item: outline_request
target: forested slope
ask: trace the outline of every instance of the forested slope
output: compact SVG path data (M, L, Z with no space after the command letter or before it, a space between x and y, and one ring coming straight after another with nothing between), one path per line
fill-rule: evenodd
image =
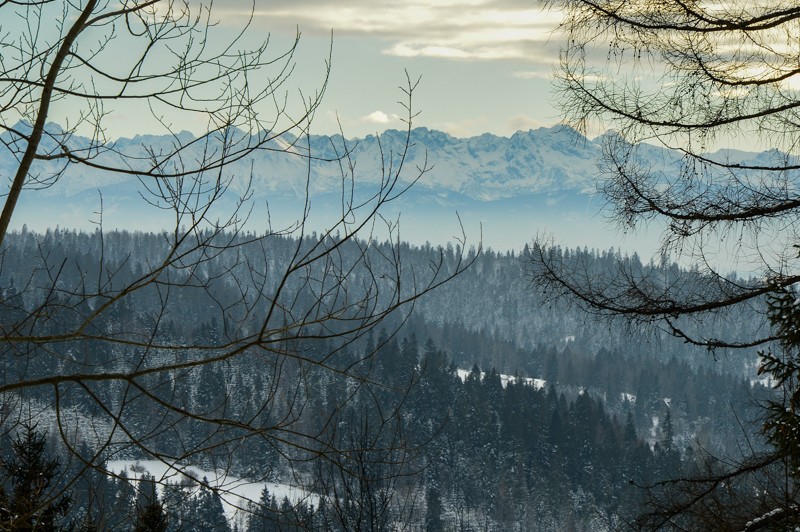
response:
M635 513L642 498L636 486L702 465L707 450L734 452L745 437L736 418L749 416L750 399L766 392L743 376L743 361L691 360L680 344L632 333L620 325L594 322L565 307L542 301L526 281L520 256L486 252L462 275L416 303L413 313L392 315L361 343L322 346L288 339L280 352L303 355L285 358L276 353L244 352L241 356L173 371L168 378L146 384L152 395L115 381L63 389L56 418L49 386L40 386L29 393L4 395L4 420L23 419L34 411L38 430L50 434L49 453L59 457L63 480L80 467L80 453L99 454L106 460L141 459L131 439L148 440L163 461L174 455L205 469L299 485L317 498L306 501L253 500L252 514L293 526L349 530L369 521L381 529L400 522L430 525L430 530L531 528L561 530L568 525L590 530L613 527ZM160 357L203 357L192 345L215 345L248 331L247 315L224 324L207 319L208 310L240 297L243 291L280 282L272 277L298 241L276 235L267 254L252 252L244 242L237 263L216 265L214 256L184 275L182 291L156 286L135 295L91 326L105 336L120 340L99 347L89 338L63 341L60 367L127 369L161 362ZM87 300L86 309L69 306L69 291L87 292L92 283L103 282L105 293L130 284L163 249L163 235L120 232L88 234L53 229L45 234L20 232L9 235L0 273L4 312L13 314L30 328L55 334L103 302ZM75 488L69 519L118 515L117 528L130 529L136 520L135 493L146 497L147 482L109 479L88 470ZM163 489L158 495L175 528L192 531L191 498L219 514L217 495L225 496L224 489L198 490L198 485ZM212 418L247 419L281 437L260 440L233 425L210 434L198 420L161 408L160 398ZM4 356L4 380L35 379L57 372L50 356ZM403 280L443 257L445 263L457 260L455 248L404 247ZM366 473L352 477L326 460L321 442L338 442L342 448L365 449L347 458ZM64 298L57 315L37 316L34 302L55 286L52 297ZM616 259L613 254L576 251L577 260L595 260L600 268ZM161 353L158 338L181 339L186 353ZM318 359L350 373L339 379L316 366ZM161 313L163 297L179 297L178 312ZM259 398L270 394L279 399L271 411L258 410ZM148 349L130 341L142 331L154 331ZM52 435L64 430L74 450L65 450ZM254 518L240 521L242 527L268 526ZM299 308L309 293L297 285ZM116 426L102 408L118 412ZM356 284L362 272L354 271L347 281ZM319 434L316 440L300 439L301 434ZM226 271L228 275L208 277L210 271ZM3 445L8 460L13 446ZM363 358L377 348L377 358ZM369 245L381 253L383 243Z

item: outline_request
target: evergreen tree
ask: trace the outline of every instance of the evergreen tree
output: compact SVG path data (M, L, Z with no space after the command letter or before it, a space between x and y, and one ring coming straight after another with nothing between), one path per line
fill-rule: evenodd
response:
M194 509L192 522L183 530L192 531L196 531L211 530L225 532L229 530L228 520L225 516L222 501L219 493L207 487L208 481L205 477L200 485L200 487L193 504Z
M118 479L113 479L111 483L111 511L104 515L107 526L111 529L124 528L129 528L137 513L135 510L136 491L127 477L127 472L123 470Z
M194 503L191 496L191 490L190 485L179 483L168 483L164 486L162 500L162 506L165 511L170 517L168 525L168 532L177 532L187 530L190 525Z
M442 505L441 496L438 487L434 485L428 487L426 494L425 532L442 532L444 529L442 519Z
M780 344L781 351L777 354L770 351L760 353L762 360L762 365L758 372L770 374L775 383L775 388L783 389L782 399L771 399L768 404L768 421L765 425L764 429L769 440L781 454L787 456L794 467L795 476L800 476L796 472L800 471L800 332L798 325L800 321L800 299L792 288L778 291L770 300L770 321L781 339Z
M157 495L155 481L150 477L144 476L139 482L139 496L137 499L137 519L134 525L134 532L167 532L168 526L168 517Z
M68 496L52 499L53 482L59 470L59 460L49 459L46 453L46 439L44 434L37 432L35 424L23 423L12 443L13 456L0 458L0 468L3 474L3 483L11 488L10 495L5 488L0 487L0 529L12 531L50 531L63 529L62 522L69 509L71 501Z
M258 501L251 509L247 522L247 532L270 532L278 529L278 516L275 509L276 503L274 497L272 497L266 484Z
M662 478L672 478L678 475L681 469L681 460L679 451L677 449L675 442L674 430L670 408L667 408L663 420L661 427L661 440L660 444L661 454L658 458L660 471Z

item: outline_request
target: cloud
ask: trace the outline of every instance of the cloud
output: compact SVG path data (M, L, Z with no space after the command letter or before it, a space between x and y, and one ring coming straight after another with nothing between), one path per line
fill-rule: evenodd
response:
M511 73L512 77L525 80L539 79L548 80L552 80L553 76L552 69L544 69L542 70L536 70L518 71Z
M464 50L447 46L430 46L420 43L399 43L384 51L385 54L401 57L435 57L451 59L464 59L470 57L470 53Z
M435 0L431 1L409 0L402 2L395 0L341 0L335 3L316 0L299 0L275 7L257 8L252 23L257 26L298 26L303 31L333 31L337 35L351 35L376 37L388 42L383 53L403 57L433 57L456 60L487 60L506 59L540 61L543 55L549 58L557 57L557 53L542 54L542 47L551 47L549 40L561 17L560 13L535 7L526 2L510 2L506 0ZM250 14L245 5L235 6L243 0L231 0L224 9L214 10L224 23Z
M540 120L524 115L519 114L511 117L506 120L506 129L509 134L512 134L517 131L535 129L546 125Z
M457 138L465 138L481 134L486 132L489 121L484 115L476 118L471 118L455 121L436 123L431 124L431 127L445 132Z
M362 116L362 121L378 124L385 125L395 122L399 121L399 115L392 113L391 115L379 110L373 112L363 117Z

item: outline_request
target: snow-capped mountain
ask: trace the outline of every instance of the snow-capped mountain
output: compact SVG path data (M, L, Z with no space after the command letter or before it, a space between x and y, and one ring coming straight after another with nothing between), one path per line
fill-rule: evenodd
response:
M403 160L400 185L407 185L419 177L419 168L430 167L413 188L382 211L390 217L403 216L405 237L412 241L447 241L460 232L461 222L495 248L518 249L536 233L547 232L577 244L603 247L621 245L602 224L602 200L595 195L600 175L597 164L604 142L615 137L613 131L591 140L565 125L518 132L507 138L488 134L460 139L443 132L422 128L412 130L409 149L405 151L406 132L393 130L359 139L345 139L339 135L300 137L285 134L271 139L249 155L228 162L224 174L231 179L229 205L247 191L255 205L269 206L268 216L264 209L257 222L290 226L302 215L304 194L309 190L313 203L314 227L329 227L341 208L343 187L347 193L352 182L356 200L371 197L389 174L394 174ZM165 170L192 168L209 155L219 153L219 143L206 143L183 131L173 136L138 135L110 142L97 149L87 137L66 136L58 125L49 124L41 152L58 155L62 152L59 142L92 157L92 165L66 164L58 158L37 160L31 172L31 187L23 193L12 223L42 230L57 225L87 229L94 227L102 210L104 226L155 230L160 228L159 213L140 197L148 180L102 170L102 166L120 166L120 158L136 170L148 170L157 161ZM680 161L675 154L657 146L644 145L636 153L647 167L668 173L677 172ZM0 136L0 176L8 180L17 169L20 146L12 144L9 132ZM762 154L728 151L710 155L728 161L755 161L776 156L769 151ZM234 151L254 140L247 132L231 129L226 140ZM179 157L164 158L180 146ZM14 128L23 129L31 126L19 123Z
M426 162L434 167L418 184L424 190L459 194L475 200L486 201L545 192L592 189L596 156L600 146L566 126L516 132L509 138L489 134L468 138L456 138L442 132L423 128L414 128L400 181L411 182ZM355 163L356 183L378 183L389 168L396 169L404 147L405 131L388 130L380 135L346 141L340 136L313 136L301 139L287 135L274 139L252 154L231 164L228 170L232 175L253 176L255 197L304 193L308 175L312 193L331 192L340 189L342 170L336 160L348 152ZM182 151L182 160L190 167L209 148L203 143L191 144L192 134L183 131L177 137L145 135L119 139L108 145L113 151L100 154L93 162L112 164L117 152L138 160L133 164L141 169L149 167L151 156L171 152L178 143L190 145ZM110 196L131 178L82 165L71 165L55 185L46 189L45 194L66 197L99 189ZM8 149L0 151L0 175L12 176L18 160ZM37 161L31 174L43 177L60 170L63 165L57 160ZM76 135L65 141L72 149L89 150L90 140ZM59 149L52 139L44 143L45 150L58 153ZM54 124L47 127L55 138L62 134L61 128ZM233 136L238 140L247 140L243 132L237 131Z

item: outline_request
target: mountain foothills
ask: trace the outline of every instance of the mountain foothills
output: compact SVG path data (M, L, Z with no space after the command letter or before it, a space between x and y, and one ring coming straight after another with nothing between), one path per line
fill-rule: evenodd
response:
M25 503L24 494L53 504L53 523L116 530L207 530L212 522L215 530L610 530L624 525L641 511L646 495L637 487L688 473L722 467L711 455L736 455L745 443L760 445L739 420L753 418L752 404L771 392L752 378L756 354L699 357L672 337L636 331L617 323L597 322L575 310L545 301L526 285L523 258L513 253L469 252L473 266L432 296L419 300L413 313L391 314L377 330L357 343L326 346L289 339L286 351L260 352L136 378L136 382L98 381L96 385L61 386L59 411L53 410L48 386L25 395L3 394L3 419L24 419L28 429L4 434L0 470L13 490L0 492L3 508ZM194 358L193 345L223 345L257 325L247 321L209 322L206 310L233 300L249 289L281 282L270 277L302 242L280 234L271 237L268 257L241 235L227 245L241 245L239 261L228 264L225 257L208 257L190 275L206 282L204 290L184 290L166 313L159 286L132 295L97 321L84 339L63 341L61 357L4 355L2 373L9 382L42 378L60 371L126 370L164 363L163 357ZM144 232L49 230L41 234L26 229L9 234L2 264L4 312L37 314L32 307L57 278L61 303L52 307L61 315L40 316L24 326L53 335L93 310L69 304L71 290L98 276L96 256L104 256L108 289L129 284L163 249L164 235ZM89 469L78 475L69 500L51 499L84 465L79 455L105 462L147 460L130 441L136 439L158 449L162 461L180 455L212 476L167 483L136 470L110 477ZM203 423L164 408L164 399L210 418L254 419L280 436L269 440L252 438L233 425L209 434ZM273 485L292 485L308 495L294 501L265 489L249 501L234 500L222 476L269 479ZM403 245L404 272L421 271L436 260L457 261L458 248ZM619 253L563 249L564 261L590 261L599 269L616 267ZM12 478L20 463L39 468L44 490L25 491L26 481ZM755 325L747 315L720 315L718 324L744 337ZM631 257L641 275L668 277L680 272L675 264L643 264ZM336 442L351 450L347 464L326 461L321 442ZM159 352L160 338L185 343L185 353ZM257 397L267 394L282 398L271 411L258 410ZM138 329L154 331L147 347L132 341ZM391 253L390 243L371 242L369 253ZM343 257L365 251L351 242L339 250ZM349 279L357 287L362 273L380 277L381 272L355 270ZM94 345L93 334L118 339L114 344ZM238 271L245 266L265 275L257 280ZM319 369L319 359L341 370L341 375ZM302 310L307 293L298 286L296 308ZM247 511L234 515L226 510L233 502ZM325 435L314 441L296 440L302 434ZM299 358L284 358L289 343ZM213 271L227 271L229 276L208 276ZM424 132L447 143L450 137ZM237 445L216 446L218 438Z

